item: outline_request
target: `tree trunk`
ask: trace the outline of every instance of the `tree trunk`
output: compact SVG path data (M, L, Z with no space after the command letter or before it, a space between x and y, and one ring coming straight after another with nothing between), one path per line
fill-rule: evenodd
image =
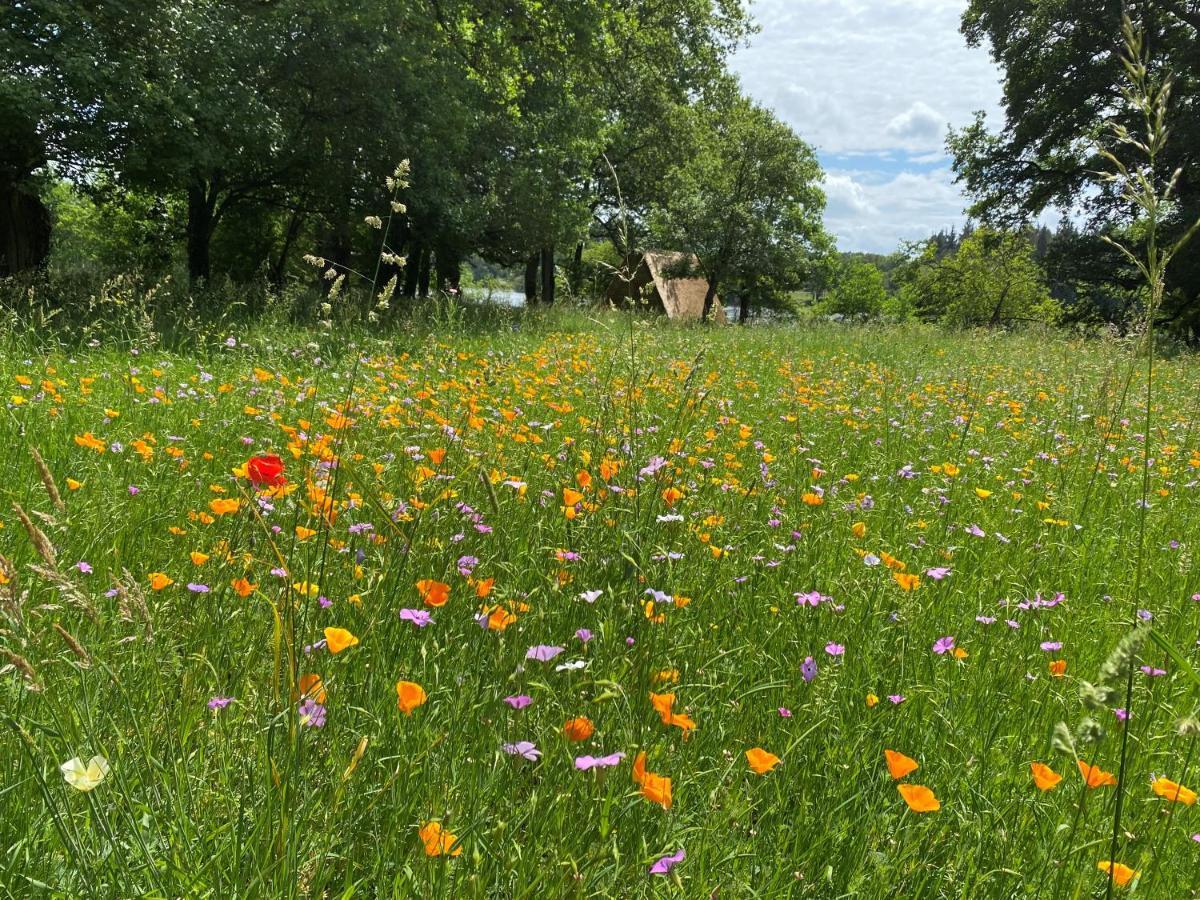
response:
M706 322L710 321L710 317L717 293L718 281L717 276L709 277L708 284L708 289L705 297L703 311L702 320Z
M194 285L201 281L207 282L211 275L210 247L215 223L215 210L214 195L209 192L207 183L196 178L190 185L188 191L188 215L186 228L188 268L190 281Z
M455 252L445 248L440 248L436 254L436 269L438 289L442 291L451 292L456 294L460 291L461 275L461 261Z
M576 246L571 267L570 279L572 292L577 295L580 293L582 287L584 242L579 241Z
M293 210L290 216L281 249L270 276L272 285L278 290L283 287L286 274L289 256L301 229L303 222L303 214L298 210Z
M423 247L420 254L418 262L418 291L420 299L424 299L429 296L431 277L431 253L429 249Z
M535 306L538 301L538 269L540 261L540 254L533 254L526 262L524 281L525 302L527 307Z
M37 197L13 183L0 184L0 277L14 274L21 271L39 268L44 264L49 254L51 233L51 220L49 212Z
M743 292L739 300L740 305L739 314L739 324L745 325L749 319L750 307L750 298L748 292Z
M552 305L555 300L555 253L553 245L549 245L541 251L542 283L542 302L547 305Z

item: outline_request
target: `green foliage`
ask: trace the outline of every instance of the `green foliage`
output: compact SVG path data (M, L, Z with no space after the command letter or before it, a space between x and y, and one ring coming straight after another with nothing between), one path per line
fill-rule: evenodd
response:
M912 308L923 318L954 327L998 326L1027 322L1056 323L1061 315L1061 307L1049 294L1042 271L1034 259L1032 246L1023 235L980 228L962 241L955 254L938 259L936 244L925 244L897 273L901 296L901 308Z
M1188 0L1148 4L1099 3L1083 6L1027 0L972 0L963 16L963 31L971 45L988 46L1004 71L1004 121L990 124L981 113L977 121L953 135L949 142L959 180L976 200L974 212L992 225L1013 227L1053 207L1086 210L1097 233L1113 233L1129 223L1131 208L1117 187L1100 175L1111 168L1104 154L1112 153L1125 166L1141 162L1140 150L1122 142L1110 125L1139 130L1143 112L1120 91L1125 75L1117 47L1122 43L1122 13L1127 7L1140 17L1155 55L1149 72L1153 78L1166 70L1176 73L1171 129L1157 158L1155 177L1167 177L1179 167L1191 172L1196 166L1195 148L1200 145L1200 71L1197 61L1200 9ZM1167 274L1167 295L1162 311L1162 321L1184 332L1200 324L1200 253L1181 253ZM1176 240L1200 214L1200 179L1182 178L1174 205L1161 222L1163 241ZM1092 253L1091 263L1078 266L1084 297L1099 294L1107 302L1105 287L1114 282L1130 284L1120 257Z
M713 104L697 109L695 131L698 142L695 155L670 175L668 198L652 211L652 230L662 246L695 254L712 293L725 286L754 293L760 280L769 281L781 290L796 289L805 282L812 259L827 251L828 239L821 224L825 201L820 185L822 173L813 150L770 112L728 89Z
M883 310L887 297L883 273L872 263L849 259L840 266L832 291L822 305L827 314L841 316L848 319L869 319L877 317Z

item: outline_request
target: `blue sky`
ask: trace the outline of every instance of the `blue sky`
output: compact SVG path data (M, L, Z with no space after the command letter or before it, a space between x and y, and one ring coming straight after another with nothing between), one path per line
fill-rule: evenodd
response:
M944 144L947 129L970 123L974 110L986 110L992 122L1000 121L1001 76L985 49L969 49L957 28L967 0L752 0L751 8L762 30L733 59L748 94L771 108L817 150L826 172L827 228L837 236L840 249L891 253L902 240L916 240L963 222L966 202L954 181Z

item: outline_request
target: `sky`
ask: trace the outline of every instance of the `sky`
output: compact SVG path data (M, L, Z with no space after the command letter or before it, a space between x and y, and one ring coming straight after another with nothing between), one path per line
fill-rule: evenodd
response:
M752 0L750 6L761 30L732 62L750 96L771 109L816 149L826 173L826 225L843 251L893 252L902 240L917 240L964 222L966 200L955 183L944 145L948 128L969 124L976 110L985 110L993 123L1000 118L1001 76L985 48L968 48L958 26L968 0Z

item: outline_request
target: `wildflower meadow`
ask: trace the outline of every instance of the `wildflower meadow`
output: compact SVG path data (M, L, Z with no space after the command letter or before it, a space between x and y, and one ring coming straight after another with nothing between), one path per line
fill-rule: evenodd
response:
M949 334L921 326L677 329L610 315L518 316L464 333L410 330L391 337L256 331L217 340L186 354L119 345L43 352L14 339L0 359L4 412L0 422L0 893L7 897L989 897L1198 896L1200 841L1197 693L1200 364L1188 356L1157 361L1150 393L1135 345L1048 335Z

